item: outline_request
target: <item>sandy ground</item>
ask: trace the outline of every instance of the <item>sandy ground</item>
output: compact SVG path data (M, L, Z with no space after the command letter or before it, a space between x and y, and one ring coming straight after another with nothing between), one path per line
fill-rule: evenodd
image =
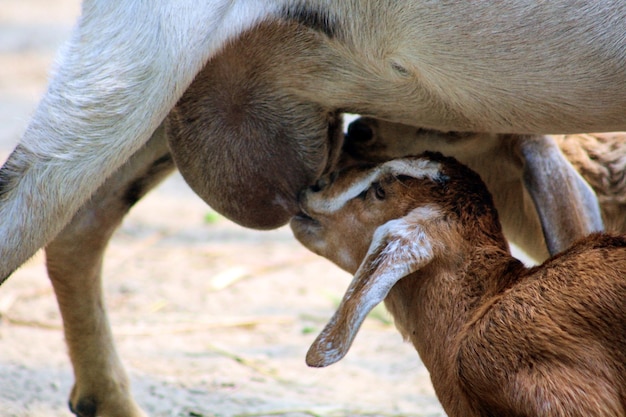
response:
M306 350L337 304L350 277L301 247L286 228L270 232L247 231L225 220L205 220L211 210L192 193L177 174L144 199L132 211L112 241L105 263L105 287L108 306L119 350L130 374L136 399L151 416L205 417L219 416L443 416L430 384L428 374L410 345L403 342L381 309L368 319L346 359L327 369L310 369L303 363ZM64 344L59 314L40 253L0 287L0 416L70 416L66 403L73 379ZM0 162L17 142L42 93L57 47L66 39L79 10L78 0L0 0Z

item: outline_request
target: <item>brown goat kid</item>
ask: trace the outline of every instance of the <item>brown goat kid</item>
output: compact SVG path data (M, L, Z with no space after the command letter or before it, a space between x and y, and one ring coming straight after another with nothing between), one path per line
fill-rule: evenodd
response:
M384 300L400 331L414 345L431 374L433 385L449 417L488 416L625 416L626 410L626 237L594 233L538 267L528 268L510 255L490 193L477 174L455 160L435 153L395 160L380 165L349 168L301 193L302 214L292 219L291 226L299 242L355 275L334 317L313 344L306 358L310 366L328 366L344 357L368 311Z

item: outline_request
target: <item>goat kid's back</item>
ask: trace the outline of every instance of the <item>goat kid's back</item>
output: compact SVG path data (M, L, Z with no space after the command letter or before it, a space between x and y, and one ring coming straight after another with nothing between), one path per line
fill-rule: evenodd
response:
M474 312L458 339L458 350L455 354L459 382L479 415L608 416L626 416L626 282L626 239L622 236L595 234L576 243L571 249L520 275L516 284L489 299L485 299L481 307Z

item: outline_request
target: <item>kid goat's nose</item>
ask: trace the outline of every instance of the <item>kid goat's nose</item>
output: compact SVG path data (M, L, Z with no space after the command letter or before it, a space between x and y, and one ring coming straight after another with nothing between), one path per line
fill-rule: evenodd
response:
M331 173L323 176L313 185L308 188L312 192L319 192L323 190L332 184L336 179L338 175L335 171Z

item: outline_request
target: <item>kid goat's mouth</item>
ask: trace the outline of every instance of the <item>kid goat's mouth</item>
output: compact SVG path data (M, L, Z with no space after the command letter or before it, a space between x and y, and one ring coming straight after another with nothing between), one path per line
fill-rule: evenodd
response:
M316 220L307 213L301 207L300 212L299 212L294 216L294 220L305 223L318 223L318 221Z

